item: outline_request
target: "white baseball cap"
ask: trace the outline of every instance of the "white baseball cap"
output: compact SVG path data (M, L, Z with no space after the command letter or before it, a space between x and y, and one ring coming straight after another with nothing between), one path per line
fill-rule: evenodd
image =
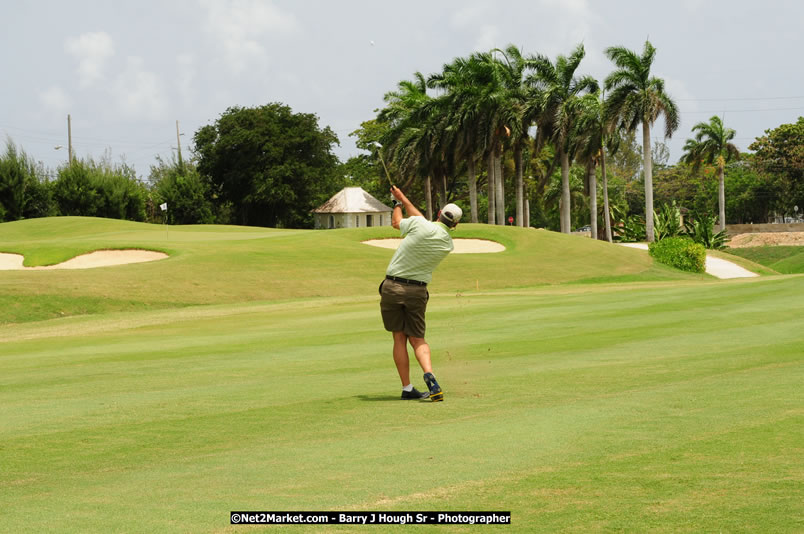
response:
M456 225L460 220L462 216L462 210L456 205L451 203L444 206L441 210L441 216L445 219L450 222L449 226L451 227Z

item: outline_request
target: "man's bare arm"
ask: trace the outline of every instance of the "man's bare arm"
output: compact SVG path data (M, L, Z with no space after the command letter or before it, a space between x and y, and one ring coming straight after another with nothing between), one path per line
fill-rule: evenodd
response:
M392 195L402 204L408 216L422 216L421 212L415 207L398 187L392 185L391 191ZM399 224L402 219L401 208L398 213L395 208L392 214L392 225L395 229L399 229Z

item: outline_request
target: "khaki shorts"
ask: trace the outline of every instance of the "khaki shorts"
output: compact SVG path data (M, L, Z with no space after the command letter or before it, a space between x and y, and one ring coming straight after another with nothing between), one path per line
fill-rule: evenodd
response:
M381 300L380 305L384 326L387 331L394 332L404 332L408 337L424 338L426 329L425 320L425 315L429 294L426 286L407 284L386 279L380 285Z

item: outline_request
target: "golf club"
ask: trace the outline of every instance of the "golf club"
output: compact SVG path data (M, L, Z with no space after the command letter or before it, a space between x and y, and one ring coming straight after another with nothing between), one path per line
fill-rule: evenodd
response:
M378 148L377 152L379 156L385 171L388 180L390 185L393 187L394 185L390 177L390 175L381 153L381 149L384 147L378 142L375 141L371 144Z

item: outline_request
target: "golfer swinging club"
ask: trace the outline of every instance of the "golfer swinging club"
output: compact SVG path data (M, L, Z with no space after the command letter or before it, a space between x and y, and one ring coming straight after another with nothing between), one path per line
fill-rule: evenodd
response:
M391 186L391 193L395 199L392 217L392 226L401 231L403 239L388 266L385 279L380 286L381 301L380 306L385 329L393 334L393 357L403 388L401 399L429 399L435 402L443 400L443 393L432 372L430 347L425 340L425 313L429 295L426 285L431 281L433 269L454 249L449 230L455 228L462 215L462 210L454 204L448 204L439 212L437 222L428 222L397 186ZM416 358L424 373L424 378L430 393L421 393L411 385L407 345L408 341L412 347ZM403 206L408 216L403 219L402 210Z

